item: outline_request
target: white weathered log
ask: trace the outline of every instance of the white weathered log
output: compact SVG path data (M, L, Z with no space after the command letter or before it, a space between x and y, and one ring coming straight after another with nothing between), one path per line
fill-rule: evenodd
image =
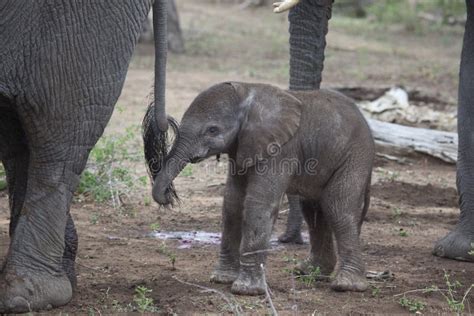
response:
M456 163L457 159L458 136L457 133L448 132L422 128L411 127L375 120L370 118L366 118L371 129L376 143L381 145L411 150L438 158L449 163Z

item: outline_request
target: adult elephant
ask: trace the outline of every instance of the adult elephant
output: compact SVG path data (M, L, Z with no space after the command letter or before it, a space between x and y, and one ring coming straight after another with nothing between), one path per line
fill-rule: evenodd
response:
M0 314L53 308L68 303L71 298L76 280L74 265L78 241L73 221L69 212L71 199L87 160L90 151L102 134L122 89L131 56L150 8L153 6L154 17L156 57L155 64L155 132L167 130L167 122L164 110L165 68L166 60L166 0L125 0L119 1L85 0L68 1L58 0L1 0L0 6L0 159L6 168L11 212L9 251L0 271Z
M465 30L461 59L458 98L458 129L459 141L457 171L457 183L460 205L460 219L453 231L443 238L436 242L433 252L434 255L458 260L474 261L473 249L474 237L474 100L474 2L466 0L467 19ZM279 12L292 8L289 14L290 26L290 89L318 89L320 84L324 58L324 51L326 44L325 38L333 0L286 0L278 3L275 11ZM286 234L281 237L284 241L295 241L299 233L302 217L298 214L299 210L298 203L290 201L290 211ZM290 197L289 199L297 200L297 197Z

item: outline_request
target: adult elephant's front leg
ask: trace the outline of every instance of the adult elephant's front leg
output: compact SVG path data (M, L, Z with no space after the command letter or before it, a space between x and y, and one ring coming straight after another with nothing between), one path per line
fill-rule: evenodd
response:
M66 226L68 206L72 195L70 188L62 182L62 176L55 179L48 179L46 170L56 176L65 164L43 164L33 163L29 170L28 186L24 204L13 235L3 272L0 276L0 312L25 312L36 310L48 309L66 304L72 298L72 288L71 283L62 267L62 259L65 245L64 234Z
M265 259L267 254L270 249L270 239L274 222L282 196L285 190L283 181L279 181L278 176L273 177L253 174L249 176L244 207L244 212L242 228L242 238L240 250L240 269L239 276L232 286L231 291L236 294L249 295L257 295L264 294L266 286L264 277L264 273L261 265L265 263Z
M0 313L25 312L36 310L43 310L65 305L72 297L74 277L74 261L77 244L77 239L69 210L71 199L79 180L79 176L85 165L89 151L100 136L112 110L112 105L102 107L101 117L93 116L91 120L86 120L86 115L91 115L88 110L83 112L81 107L72 108L65 117L56 112L33 116L28 112L19 110L23 120L23 124L28 141L30 156L26 193L22 209L12 236L5 266L0 276ZM49 107L48 111L53 111L60 107ZM62 119L50 119L58 116Z
M455 229L442 239L436 243L433 253L438 256L461 260L474 261L474 256L471 251L474 251L474 123L473 125L474 117L474 2L466 0L467 18L461 60L458 108L458 127L459 141L457 171L457 185L458 189L461 213L459 222Z

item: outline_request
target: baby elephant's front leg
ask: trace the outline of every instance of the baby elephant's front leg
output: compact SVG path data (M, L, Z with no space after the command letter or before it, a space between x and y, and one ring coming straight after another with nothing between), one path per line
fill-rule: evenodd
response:
M240 267L240 247L242 235L242 220L246 181L244 176L234 175L229 171L224 198L224 203L222 217L222 236L221 247L218 265L211 275L211 282L220 283L232 283L238 278Z
M269 189L270 182L265 185L255 185L249 184L244 205L244 214L242 228L242 239L240 251L240 270L238 278L234 282L231 290L233 294L250 295L257 295L264 294L266 286L262 266L265 262L266 255L270 249L270 240L273 224L281 197L281 194L275 194L275 190Z

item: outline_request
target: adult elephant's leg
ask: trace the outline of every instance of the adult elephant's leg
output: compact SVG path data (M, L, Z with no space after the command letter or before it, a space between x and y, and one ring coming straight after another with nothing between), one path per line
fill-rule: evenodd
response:
M21 153L18 154L9 159L5 159L4 162L7 178L9 197L9 203L11 215L10 216L9 235L12 237L18 222L25 197L26 191L29 155L26 147Z
M19 110L21 114L30 153L27 188L25 198L19 219L13 235L4 270L0 276L0 312L27 312L31 310L40 310L65 305L72 298L72 288L70 276L73 271L67 268L72 266L77 245L77 239L72 221L69 214L69 208L73 193L78 183L80 174L84 168L89 151L99 138L112 112L112 103L100 107L100 112L90 111L92 107L84 106L70 107L66 116L62 115L64 107L54 106L47 107L43 113L34 116L23 108Z
M12 236L16 227L24 200L26 192L28 164L29 164L29 153L25 137L18 115L13 109L11 102L6 98L0 96L0 145L1 157L6 173L8 186L10 214L10 222L9 235Z
M298 195L292 195L288 194L287 196L289 205L289 210L287 222L286 229L285 233L279 236L278 240L283 243L291 243L302 244L303 242L301 231L303 221L302 208L300 198Z
M224 198L223 214L222 219L222 239L218 265L211 276L211 281L218 283L232 283L238 277L240 266L240 247L242 235L242 227L243 205L245 197L246 180L244 176L236 175L232 175L232 167L229 163L229 171Z
M436 243L433 253L438 256L461 260L474 261L474 256L471 251L474 251L474 123L473 125L474 117L474 2L466 0L467 15L461 60L458 105L458 130L459 140L457 170L457 184L459 196L461 214L459 222L456 226L453 231Z
M289 12L290 29L290 81L289 88L292 90L310 90L319 89L322 78L322 74L324 59L324 53L326 45L326 35L328 31L328 22L331 16L332 4L333 0L306 0L301 2ZM279 237L279 241L286 242L302 243L301 230L302 221L300 197L295 195L288 195L289 207L289 212L287 225L285 233Z
M66 273L71 283L73 290L74 290L77 284L77 277L75 271L75 262L78 246L78 238L76 229L71 215L69 212L68 217L66 224L65 233L65 245L62 262L63 271Z
M331 14L333 0L306 0L301 2L291 10L288 17L290 25L289 27L290 39L290 90L310 90L319 89L322 77L324 58L324 53L326 45L326 35L328 31L328 24Z

